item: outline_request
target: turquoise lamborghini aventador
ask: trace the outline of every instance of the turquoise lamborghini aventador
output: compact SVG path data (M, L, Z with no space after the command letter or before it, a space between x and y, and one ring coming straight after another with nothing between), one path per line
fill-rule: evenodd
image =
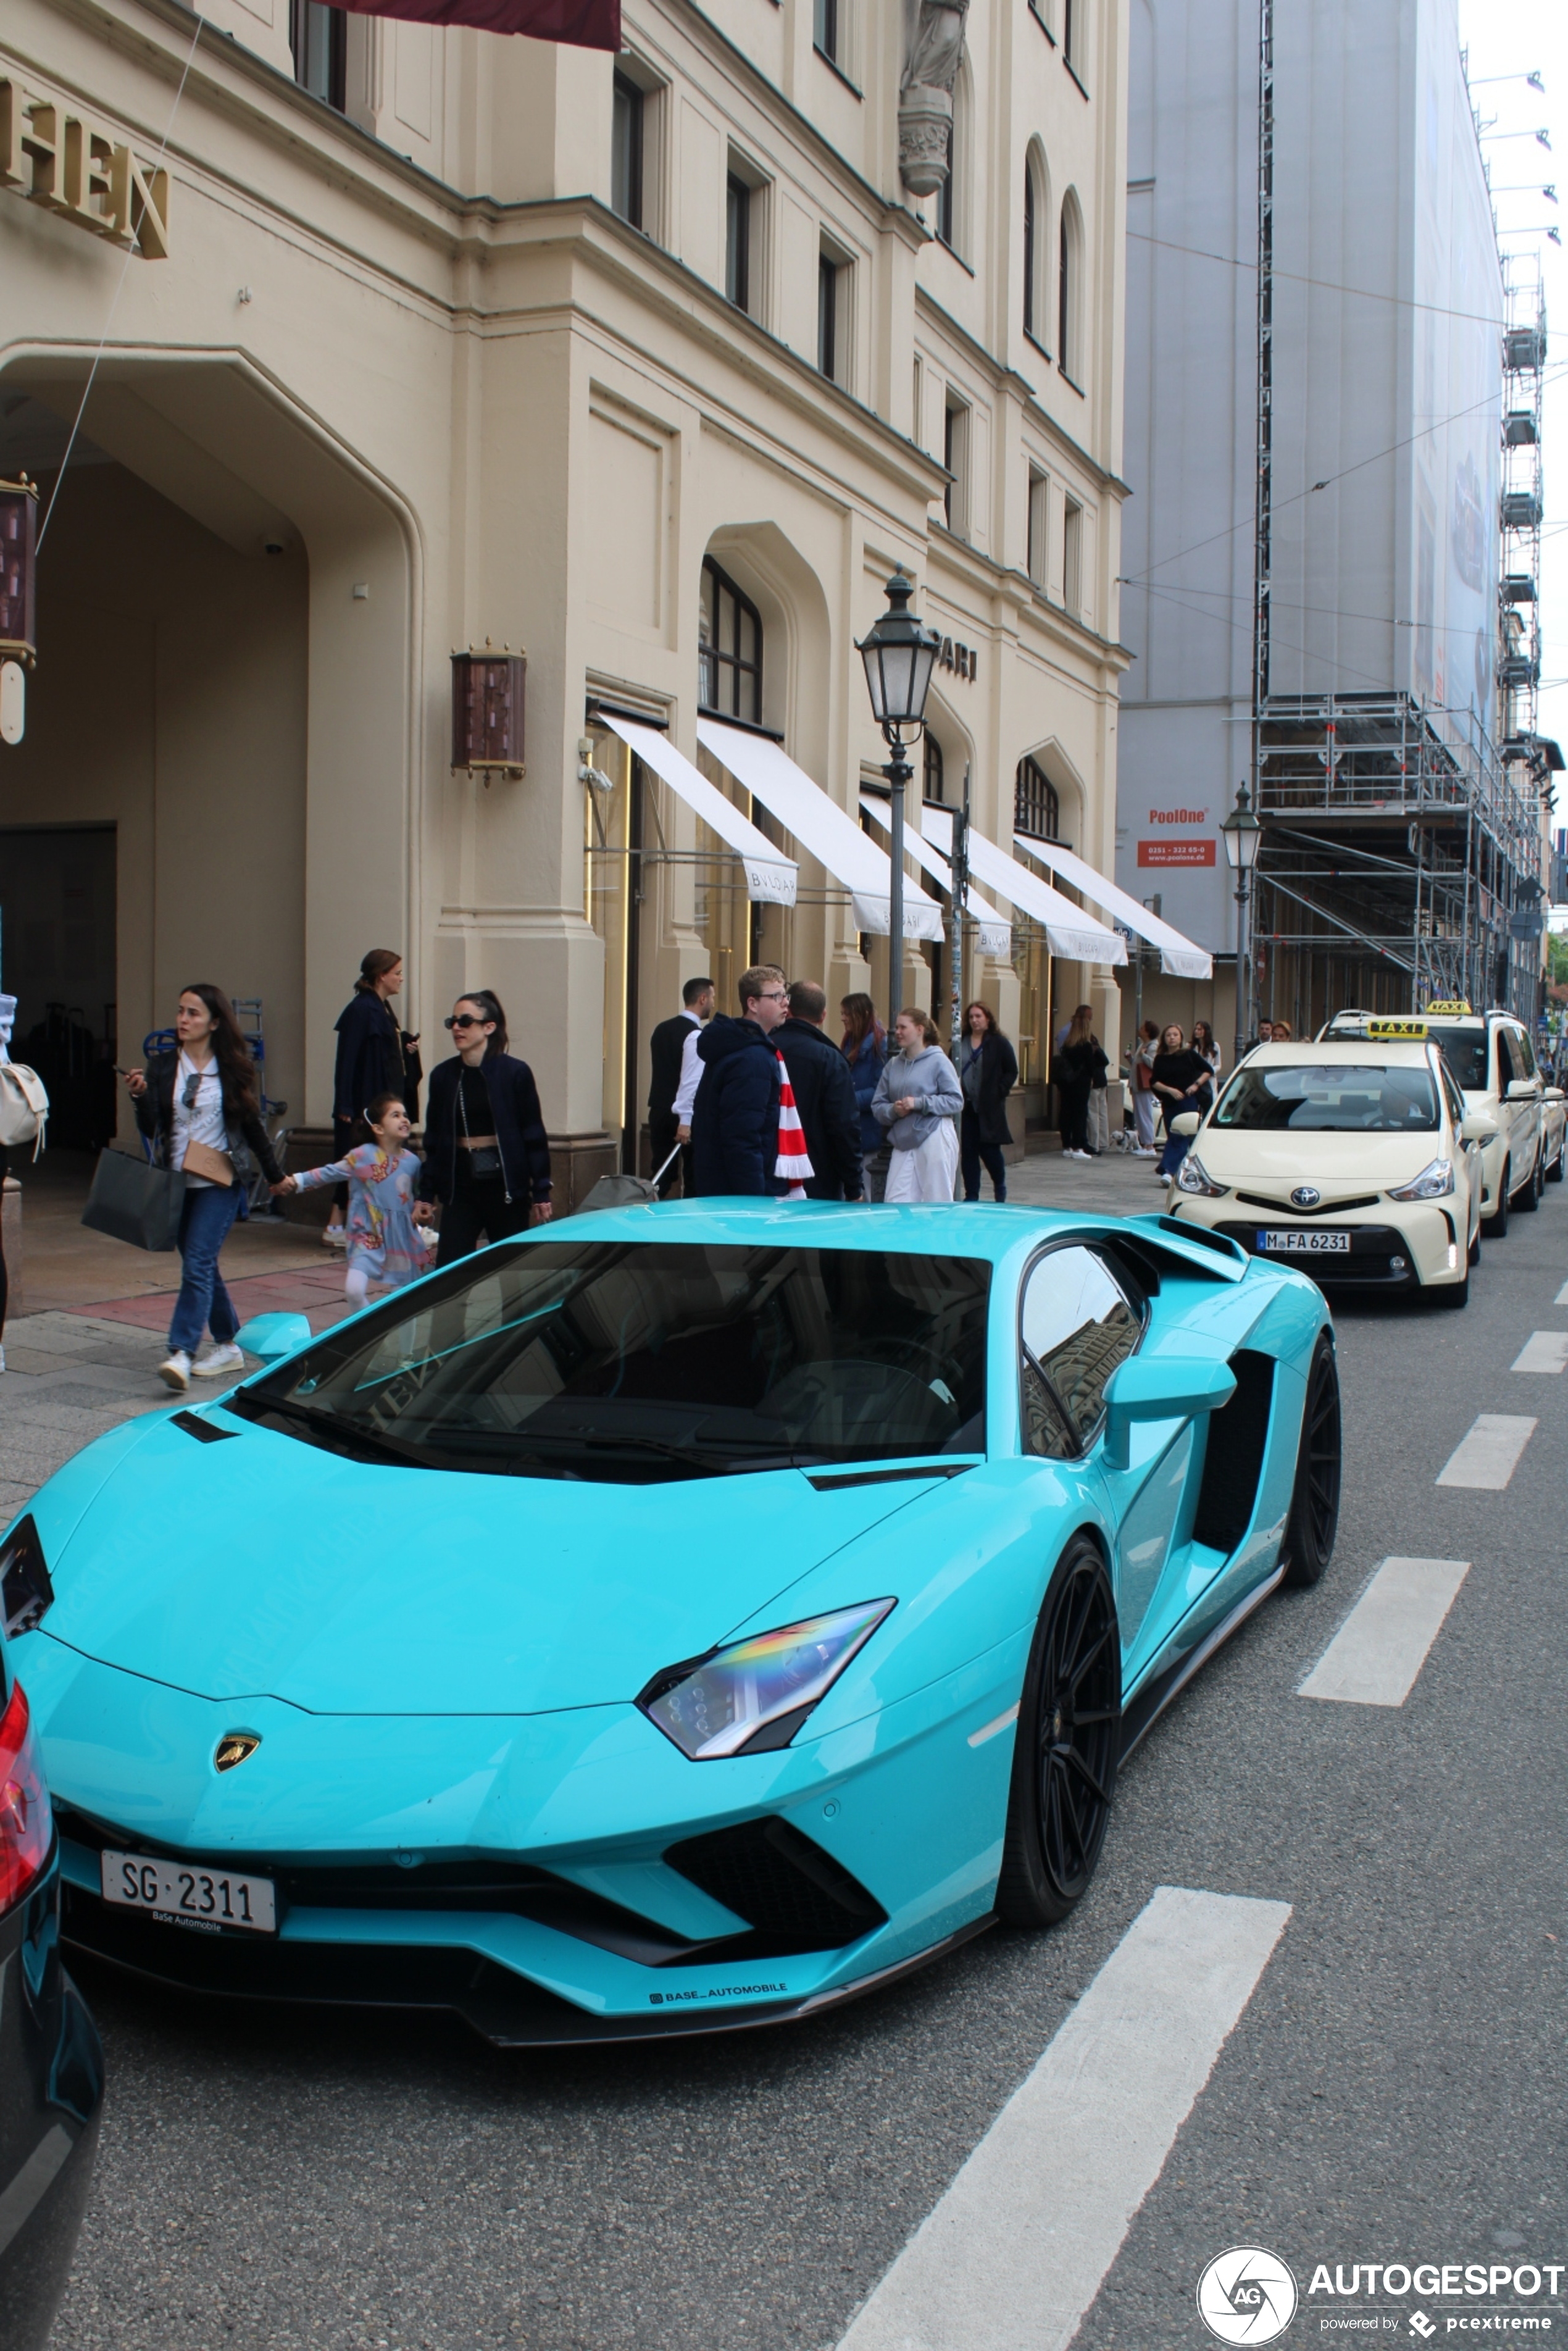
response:
M497 2043L562 2043L686 2032L794 2017L883 1983L998 1920L1044 1928L1081 1898L1102 1851L1119 1761L1205 1658L1278 1584L1314 1583L1331 1556L1340 1493L1339 1402L1333 1340L1321 1291L1301 1274L1160 1215L1119 1220L1024 1208L717 1202L639 1206L577 1217L486 1249L312 1339L301 1318L267 1316L241 1335L264 1367L219 1399L127 1423L62 1468L0 1543L0 1579L60 1824L68 1939L142 1975L216 1995L454 2009Z

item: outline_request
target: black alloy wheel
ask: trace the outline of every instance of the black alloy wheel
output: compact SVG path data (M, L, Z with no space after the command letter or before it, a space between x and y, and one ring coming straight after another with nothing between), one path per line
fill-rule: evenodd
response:
M1054 1572L1037 1626L1020 1701L1004 1845L996 1901L997 1915L1009 1924L1035 1928L1055 1925L1069 1915L1087 1889L1099 1857L1110 1813L1121 1736L1121 1662L1119 1629L1112 1588L1103 1556L1090 1537L1081 1534L1071 1542Z
M1539 1142L1530 1178L1511 1203L1514 1213L1532 1213L1539 1209L1543 1193L1544 1180L1542 1149Z
M1342 1421L1340 1392L1333 1345L1326 1332L1319 1333L1311 1363L1291 1513L1284 1541L1284 1583L1296 1589L1312 1586L1320 1580L1332 1557L1336 1535L1342 1484Z
M1492 1217L1482 1218L1481 1232L1483 1238L1490 1241L1506 1237L1509 1226L1511 1163L1505 1161L1498 1192L1496 1208Z

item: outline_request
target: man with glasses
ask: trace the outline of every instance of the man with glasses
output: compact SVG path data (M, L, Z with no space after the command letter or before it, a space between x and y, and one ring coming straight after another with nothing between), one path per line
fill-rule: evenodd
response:
M781 1188L775 1178L779 1100L779 1062L772 1034L788 1018L788 988L783 970L771 965L752 967L741 976L737 989L741 1009L738 1019L716 1014L696 1044L703 1069L692 1113L693 1192L697 1195L772 1196Z

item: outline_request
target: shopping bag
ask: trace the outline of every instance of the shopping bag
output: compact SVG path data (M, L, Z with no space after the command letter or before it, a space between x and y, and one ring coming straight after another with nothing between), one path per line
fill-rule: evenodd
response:
M175 1249L186 1189L185 1174L155 1167L144 1160L108 1148L99 1156L88 1200L79 1221L86 1227L153 1253Z

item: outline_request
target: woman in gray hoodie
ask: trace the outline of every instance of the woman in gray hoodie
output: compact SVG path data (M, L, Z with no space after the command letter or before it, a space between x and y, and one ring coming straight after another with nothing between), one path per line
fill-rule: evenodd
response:
M871 1103L871 1114L886 1134L892 1151L884 1194L885 1202L952 1201L959 1159L958 1122L963 1105L962 1087L951 1061L938 1046L936 1028L924 1009L907 1007L896 1014L893 1028L897 1048L884 1068Z

